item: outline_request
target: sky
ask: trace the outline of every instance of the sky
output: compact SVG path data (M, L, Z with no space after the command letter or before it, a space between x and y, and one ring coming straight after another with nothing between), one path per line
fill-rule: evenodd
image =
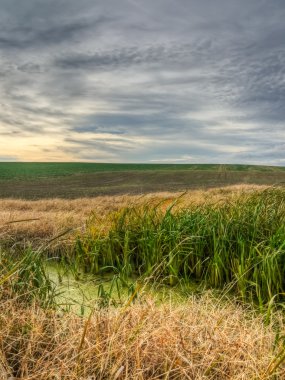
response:
M176 163L236 163L285 165L285 0L79 0L0 0L0 161L70 161Z

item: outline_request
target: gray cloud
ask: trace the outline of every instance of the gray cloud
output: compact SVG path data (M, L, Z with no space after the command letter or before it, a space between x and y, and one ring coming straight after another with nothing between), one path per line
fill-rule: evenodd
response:
M15 0L0 0L0 147L6 156L19 156L22 160L35 158L53 159L53 155L59 159L113 161L190 162L242 162L284 165L283 144L285 133L285 62L284 24L285 4L277 0L270 2L257 0L237 2L233 0L202 1L134 0L94 2L90 0L77 1L73 0L32 0L20 3ZM13 151L13 142L17 142L17 155Z
M100 51L89 54L76 54L60 58L55 62L60 68L67 69L92 70L110 70L118 68L128 68L131 66L136 66L145 65L152 68L158 67L161 70L161 64L164 63L164 70L168 68L180 68L184 70L189 66L197 65L195 54L199 53L203 49L210 48L211 41L204 41L203 43L191 45L191 44L171 44L165 45L161 44L146 46L143 49L136 46L124 47L119 49L117 48L107 51Z
M0 38L0 47L6 49L25 49L29 48L36 47L43 44L49 45L50 44L59 44L65 41L69 41L77 34L89 28L89 26L84 23L77 22L64 25L58 25L51 28L46 28L40 29L36 31L32 26L22 27L17 28L10 30L4 31L2 36Z

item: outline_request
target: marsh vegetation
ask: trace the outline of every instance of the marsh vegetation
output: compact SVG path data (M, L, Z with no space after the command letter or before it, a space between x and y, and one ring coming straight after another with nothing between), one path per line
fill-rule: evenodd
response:
M285 289L285 192L283 188L245 187L239 187L175 194L165 193L140 196L107 197L69 201L62 200L36 201L2 200L1 261L1 320L0 326L2 371L19 378L33 379L136 379L283 379L285 375L283 363L285 358L283 310ZM75 297L71 290L71 284L82 297ZM46 222L41 221L45 214Z

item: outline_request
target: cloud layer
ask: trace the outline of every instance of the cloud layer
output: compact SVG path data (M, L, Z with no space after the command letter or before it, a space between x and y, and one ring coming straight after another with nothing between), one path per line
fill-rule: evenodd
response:
M127 162L195 162L285 164L285 64L285 23L285 3L281 0L265 1L199 0L151 0L107 0L100 2L89 0L30 0L22 3L17 0L0 0L0 156L5 160Z

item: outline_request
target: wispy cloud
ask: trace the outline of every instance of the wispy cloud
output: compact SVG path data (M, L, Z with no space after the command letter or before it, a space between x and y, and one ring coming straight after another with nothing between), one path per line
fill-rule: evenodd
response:
M285 3L281 2L219 0L215 1L161 0L155 2L134 0L94 2L90 0L75 1L31 0L22 3L17 0L0 0L0 149L2 156L12 160L69 160L145 162L240 162L272 164L285 164L285 155L282 142L285 136L285 55L284 32Z

